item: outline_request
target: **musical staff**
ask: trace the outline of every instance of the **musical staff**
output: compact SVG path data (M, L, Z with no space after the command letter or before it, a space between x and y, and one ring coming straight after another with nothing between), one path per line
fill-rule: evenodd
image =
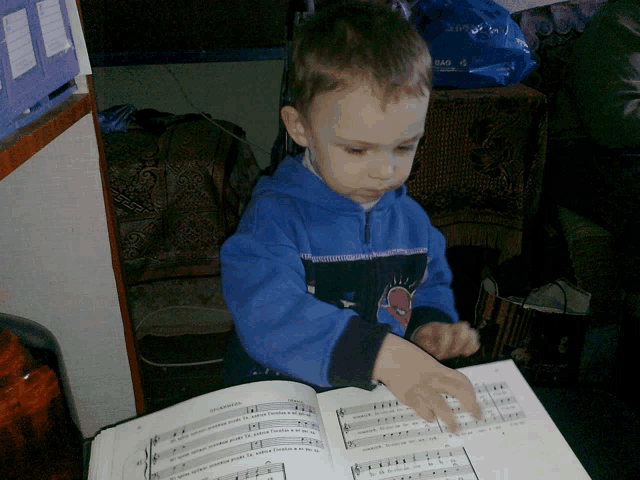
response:
M433 469L433 470L423 471L391 477L387 477L383 480L413 480L436 479L449 477L453 479L458 480L465 475L472 475L467 478L478 479L470 465L464 465L466 466Z
M457 479L462 478L466 480L478 480L464 448L459 447L420 452L415 454L375 460L370 462L356 464L350 468L354 480L363 480L363 476L384 480L404 480L431 479L451 477Z
M278 446L309 447L325 449L322 441L305 437L280 437L278 438L272 438L250 442L196 457L169 467L163 469L150 475L150 480L159 480L166 477L179 474L188 470L199 467L211 462L214 462L220 459L256 450Z
M346 449L358 448L376 444L417 438L430 435L443 433L440 426L424 428L424 427L403 431L395 431L391 433L366 437L361 437L357 439L346 441Z
M339 415L343 417L346 415L355 415L366 412L368 413L381 414L386 413L388 410L404 406L405 405L396 400L392 401L378 402L361 405L354 406L346 409L342 408L338 411Z
M370 462L357 464L353 467L356 471L361 470L366 470L370 471L377 468L387 467L395 465L407 465L413 464L434 458L449 457L464 454L464 450L461 446L456 448L442 449L430 451L419 452L415 454L402 456L392 457L376 460Z
M207 445L213 445L225 439L241 434L275 428L305 428L310 430L321 431L317 422L305 421L290 419L275 419L241 425L236 427L228 428L221 432L199 437L191 441L188 441L154 454L152 460L155 465L159 460L163 460L180 455L187 452L201 448Z
M344 423L343 427L345 432L354 431L369 428L375 426L386 425L416 420L421 418L415 412L409 411L405 414L377 418L354 422L349 424Z
M470 465L466 465L464 466L458 466L446 468L438 468L426 471L413 472L391 477L385 477L384 480L416 480L444 478L448 477L455 478L456 480L460 479L462 475L471 475L470 479L478 479Z
M439 419L429 424L407 406L397 401L390 401L370 403L336 410L346 449L360 448L403 440L415 440L430 437L432 441L434 436L449 433L447 425ZM525 414L505 381L496 383L475 385L476 398L483 412L483 419L479 421L472 417L455 397L443 395L452 411L460 428L459 432L463 432L497 425L523 419Z
M273 402L271 403L259 404L243 407L233 409L210 416L196 422L189 423L180 428L154 436L152 440L153 445L181 437L216 424L231 420L246 415L271 411L294 411L316 415L315 407L296 402Z
M525 418L524 412L521 411L508 414L502 417L485 417L479 421L474 419L467 421L459 422L460 429L476 428L480 428L486 426L490 426L499 424L511 421L519 420ZM444 432L449 432L448 428L446 424L442 424L441 428L442 428Z

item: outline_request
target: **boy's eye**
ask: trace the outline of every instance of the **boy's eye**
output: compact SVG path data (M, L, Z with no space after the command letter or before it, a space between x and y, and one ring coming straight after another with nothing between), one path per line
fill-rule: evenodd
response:
M357 155L360 156L365 154L367 152L363 149L358 147L344 147L345 151L349 154L353 155Z
M401 146L397 147L397 150L401 153L409 153L414 151L417 147L416 145L403 145L405 146Z
M367 150L363 148L359 147L355 147L343 146L345 152L351 155L362 156L367 155ZM403 145L396 147L396 151L401 154L406 154L411 153L417 149L417 145Z

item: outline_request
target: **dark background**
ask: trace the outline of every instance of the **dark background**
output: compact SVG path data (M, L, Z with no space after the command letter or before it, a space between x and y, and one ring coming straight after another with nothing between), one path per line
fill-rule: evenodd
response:
M279 47L284 44L284 30L289 0L191 0L184 2L173 0L79 0L84 20L86 43L90 55L174 51L208 51L223 48L266 48Z

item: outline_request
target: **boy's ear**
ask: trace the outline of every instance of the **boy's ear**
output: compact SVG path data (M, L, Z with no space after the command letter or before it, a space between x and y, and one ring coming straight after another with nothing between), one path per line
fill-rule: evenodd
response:
M297 144L303 147L309 146L309 140L308 136L309 132L303 117L293 106L284 106L281 110L281 117L289 135Z

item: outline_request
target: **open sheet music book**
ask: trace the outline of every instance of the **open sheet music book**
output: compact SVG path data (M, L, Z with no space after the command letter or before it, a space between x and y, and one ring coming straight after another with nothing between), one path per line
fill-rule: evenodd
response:
M459 369L476 387L477 399L483 410L483 419L479 422L462 410L457 400L447 397L461 428L453 435L442 421L426 423L381 385L371 392L354 388L345 388L317 394L309 387L293 382L273 381L248 384L213 392L103 430L92 441L88 480L328 480L406 480L427 479L460 480L589 479L588 475L512 361L505 361Z

